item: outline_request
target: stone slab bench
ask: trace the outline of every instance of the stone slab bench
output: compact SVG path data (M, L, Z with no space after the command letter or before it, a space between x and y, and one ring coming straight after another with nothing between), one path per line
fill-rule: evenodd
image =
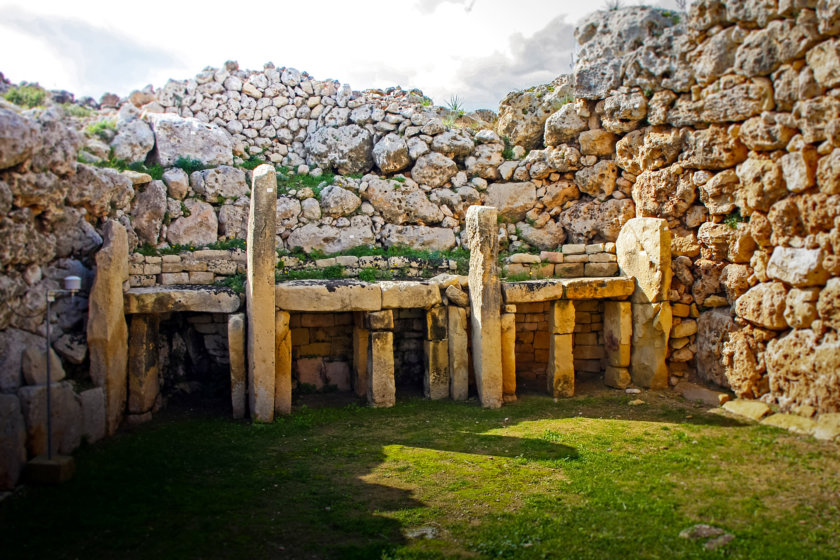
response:
M125 314L162 314L172 312L198 312L221 313L229 314L237 311L241 305L241 297L229 288L209 286L157 286L153 287L130 288L124 295Z
M615 299L620 300L628 298L633 292L635 288L635 280L631 277L601 277L597 278L548 279L501 283L503 297L506 304L531 303L542 302L563 299L579 300L590 299Z

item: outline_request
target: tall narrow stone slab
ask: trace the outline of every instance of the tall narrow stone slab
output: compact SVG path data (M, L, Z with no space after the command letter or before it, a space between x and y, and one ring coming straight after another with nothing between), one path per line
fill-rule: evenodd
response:
M556 300L551 302L548 319L549 327L549 332L553 334L570 334L574 332L575 324L575 310L573 302L569 300Z
M632 335L632 308L630 302L607 301L604 305L604 341L607 360L609 365L618 368L627 368L630 364L630 359Z
M395 403L394 355L393 350L393 333L386 331L375 331L370 333L367 362L369 386L368 391L368 401L371 406L378 407L392 407Z
M501 316L501 338L502 360L503 390L503 399L507 402L512 401L516 399L516 370L515 347L516 332L515 317L515 313L503 313Z
M109 221L104 225L103 244L96 256L96 276L91 289L88 305L87 341L89 349L91 378L95 384L105 388L106 404L106 428L109 435L115 432L124 416L127 388L128 330L124 313L123 285L128 279L128 243L126 229L116 221Z
M497 268L498 243L497 226L497 211L495 207L471 206L466 213L466 229L468 245L470 251L469 290L471 308L472 342L473 359L476 383L480 400L483 407L496 408L501 407L503 400L503 383L501 349L501 321L500 317L501 291Z
M246 373L247 369L246 358L246 347L245 314L239 313L228 316L228 343L230 367L232 418L240 419L245 417L247 405L247 389Z
M159 323L157 316L137 314L132 315L129 334L128 379L128 400L127 413L133 415L139 415L152 412L156 405L160 394L159 373L159 354L157 346L158 329Z
M0 394L0 490L10 490L16 485L26 461L26 431L24 419L18 397L12 394Z
M426 369L424 377L424 397L434 400L438 400L448 398L450 394L448 339L441 340L428 340L424 341L424 349L426 365Z
M365 322L364 313L357 311L354 315L353 344L353 386L355 394L359 397L366 397L368 393L368 375L367 360L370 331L365 328Z
M276 346L275 351L275 414L286 415L291 414L292 400L292 347L290 323L290 314L285 311L276 311L275 316Z
M665 302L653 304L632 304L632 342L630 366L632 382L641 387L656 389L668 387L668 371L666 363L666 359L669 336L672 324L672 316L670 303Z
M276 176L274 168L270 165L264 164L254 169L247 238L247 284L246 295L248 326L247 335L249 409L252 419L261 422L273 422L274 414L276 369L275 364L275 248Z
M469 363L467 329L467 316L465 308L449 306L448 311L449 376L450 380L450 395L453 400L466 400L468 396L468 387Z
M573 343L573 334L549 334L549 354L547 372L547 387L549 394L556 398L574 396L575 381L574 376Z
M621 274L635 278L636 287L631 297L632 303L655 303L668 300L672 274L671 267L671 236L666 220L655 218L633 218L623 226L616 242L616 254Z

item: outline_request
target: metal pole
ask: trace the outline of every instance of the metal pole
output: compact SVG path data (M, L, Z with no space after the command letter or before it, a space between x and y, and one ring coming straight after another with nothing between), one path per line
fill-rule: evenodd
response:
M46 339L46 402L47 424L47 433L48 459L52 460L52 431L51 427L52 423L51 414L51 359L50 352L51 348L50 331L51 302L55 296L48 290L47 297Z

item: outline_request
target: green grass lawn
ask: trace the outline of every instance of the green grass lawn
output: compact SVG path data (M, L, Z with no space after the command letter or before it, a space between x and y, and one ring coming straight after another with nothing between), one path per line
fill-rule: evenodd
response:
M837 559L840 555L840 446L713 414L671 395L644 394L645 405L627 405L635 396L602 390L556 403L544 396L526 396L500 410L483 410L475 404L408 399L391 409L298 407L294 415L269 425L252 425L209 414L161 413L157 420L76 452L77 473L73 480L59 487L25 488L0 503L1 558L155 558L545 558L600 559L674 558ZM732 542L712 552L704 548L705 540L680 539L679 532L700 522L715 525L736 536Z

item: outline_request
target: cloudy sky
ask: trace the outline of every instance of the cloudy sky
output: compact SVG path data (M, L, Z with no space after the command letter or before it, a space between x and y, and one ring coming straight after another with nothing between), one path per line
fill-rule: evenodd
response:
M457 95L469 109L495 108L507 92L550 81L559 74L569 72L575 23L588 13L605 5L606 0L320 0L311 1L265 0L220 3L147 0L141 3L92 0L0 0L0 69L11 82L30 81L51 89L62 89L99 98L105 90L125 95L148 84L160 87L168 78L185 79L207 66L219 67L227 60L237 60L242 68L261 69L264 63L294 67L319 79L336 79L357 89L399 85L406 89L418 87L440 104ZM674 7L674 0L655 0L649 3Z

